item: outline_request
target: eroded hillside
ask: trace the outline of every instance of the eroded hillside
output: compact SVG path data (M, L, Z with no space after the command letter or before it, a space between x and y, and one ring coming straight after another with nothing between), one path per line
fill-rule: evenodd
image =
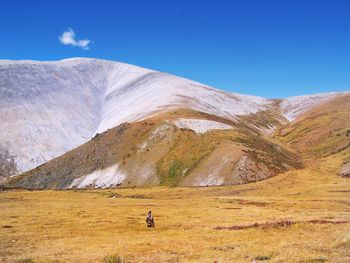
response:
M38 188L59 188L124 187L162 185L174 185L197 186L240 184L257 181L271 177L288 170L302 167L302 162L297 155L281 146L273 143L264 138L257 132L253 133L239 122L232 121L208 114L186 110L178 110L164 113L140 122L125 123L96 136L89 142L41 166L11 180L9 185L13 187Z

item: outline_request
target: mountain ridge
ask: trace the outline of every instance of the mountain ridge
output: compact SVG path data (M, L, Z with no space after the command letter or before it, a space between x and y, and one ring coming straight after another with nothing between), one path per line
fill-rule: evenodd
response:
M189 109L214 115L235 122L240 122L254 129L263 129L268 133L273 132L275 128L273 124L268 127L261 123L261 119L273 120L256 113L263 112L282 111L279 118L284 118L290 122L309 109L316 106L320 103L349 92L308 95L281 99L276 110L275 99L267 99L260 97L227 92L193 81L173 75L118 62L88 58L73 58L64 60L43 62L33 61L0 61L0 81L1 103L0 114L3 120L0 147L4 153L0 160L5 160L3 166L16 165L16 170L8 174L14 175L31 169L65 153L89 141L94 135L102 133L125 122L141 121L161 113L178 109ZM253 116L244 121L241 116ZM253 128L252 123L259 126Z

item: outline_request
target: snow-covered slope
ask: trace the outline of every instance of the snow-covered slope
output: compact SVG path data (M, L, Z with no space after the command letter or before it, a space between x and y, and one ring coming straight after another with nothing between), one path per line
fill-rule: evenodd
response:
M343 94L350 93L348 92L345 92L341 93L325 93L308 95L291 97L284 99L280 105L283 116L290 121L292 121L302 114L321 103L333 99L338 96Z
M256 112L267 108L271 102L267 99L248 95L229 93L183 78L134 66L118 63L109 76L101 113L101 120L96 132L100 133L123 122L129 121L140 120L162 110L172 108L185 108L192 109L227 118L232 119L237 115L243 115Z
M117 62L78 58L52 62L18 61L0 61L0 116L1 120L0 147L7 155L6 160L14 161L17 167L17 173L31 169L76 147L87 141L96 133L100 133L123 122L139 120L168 108L189 108L232 119L237 115L253 113L268 108L271 102L267 99L253 96L236 94L224 92L193 81L171 75Z
M18 172L27 170L45 162L87 141L98 125L101 106L103 102L103 91L102 86L106 85L105 74L106 70L104 64L97 63L93 60L82 60L77 61L71 60L59 62L0 61L0 114L1 120L0 147L8 150L16 161Z

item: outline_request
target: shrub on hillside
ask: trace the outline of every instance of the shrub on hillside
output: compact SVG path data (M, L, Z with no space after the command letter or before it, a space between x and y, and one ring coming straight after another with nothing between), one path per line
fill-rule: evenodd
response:
M102 260L101 263L125 263L126 261L121 257L117 255L107 255L109 256L105 256Z

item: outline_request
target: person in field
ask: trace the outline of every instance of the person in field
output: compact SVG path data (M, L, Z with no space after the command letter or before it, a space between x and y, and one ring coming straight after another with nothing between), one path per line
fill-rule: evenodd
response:
M147 213L146 222L148 227L155 227L154 219L152 214L151 210Z

